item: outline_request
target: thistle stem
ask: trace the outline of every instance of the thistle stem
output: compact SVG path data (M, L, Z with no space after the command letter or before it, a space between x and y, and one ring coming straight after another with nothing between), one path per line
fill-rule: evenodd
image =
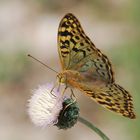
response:
M94 131L104 140L110 140L103 132L91 123L85 119L81 117L79 117L78 121L82 123L93 130Z

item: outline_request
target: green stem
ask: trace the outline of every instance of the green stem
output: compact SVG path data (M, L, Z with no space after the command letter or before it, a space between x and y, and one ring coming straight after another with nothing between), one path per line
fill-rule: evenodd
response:
M104 140L110 140L103 132L91 123L83 118L81 117L79 117L78 121L84 124L88 127L92 129L94 131L100 136L102 136L100 137Z

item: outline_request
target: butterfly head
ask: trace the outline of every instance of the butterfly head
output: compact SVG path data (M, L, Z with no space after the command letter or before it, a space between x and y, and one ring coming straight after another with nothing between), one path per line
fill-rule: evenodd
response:
M67 80L66 75L66 74L62 72L63 73L59 73L57 76L59 84L60 83L66 83L66 78Z

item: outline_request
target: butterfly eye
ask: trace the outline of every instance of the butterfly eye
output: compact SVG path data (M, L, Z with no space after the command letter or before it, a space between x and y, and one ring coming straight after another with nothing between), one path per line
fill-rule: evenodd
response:
M66 83L66 77L64 76L65 77L61 77L60 82L62 83Z
M59 83L66 83L66 75L61 73L57 75L57 76Z

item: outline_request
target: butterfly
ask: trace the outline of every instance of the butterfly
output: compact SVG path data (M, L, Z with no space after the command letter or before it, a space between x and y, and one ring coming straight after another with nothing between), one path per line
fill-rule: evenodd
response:
M61 63L62 67L62 72L58 73L59 82L62 83L66 84L66 86L72 88L76 88L90 97L90 98L104 107L112 111L120 114L131 119L133 119L136 117L133 111L133 109L132 96L121 86L115 83L114 75L111 64L109 60L106 55L105 55L97 48L95 46L83 30L81 25L77 18L72 14L68 12L62 19L59 26L58 31L58 50Z

